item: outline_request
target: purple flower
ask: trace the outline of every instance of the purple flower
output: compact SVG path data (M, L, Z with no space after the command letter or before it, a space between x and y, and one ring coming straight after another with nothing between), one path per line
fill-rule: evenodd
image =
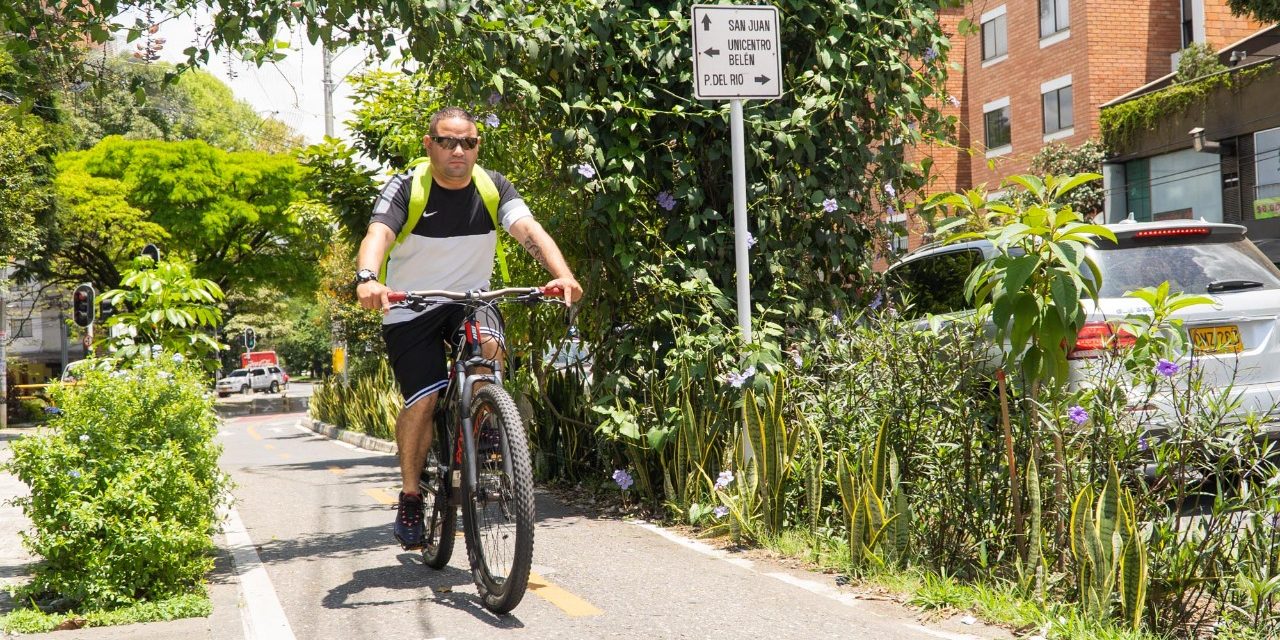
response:
M956 96L950 95L947 100L950 105L957 108L960 107L961 103L959 99Z
M1089 418L1087 411L1082 407L1078 405L1069 408L1067 417L1078 425L1084 424Z
M874 310L880 307L883 302L882 292L877 292L875 297L871 301L868 306L869 309Z
M47 406L42 409L46 414L53 415L60 415L64 411L57 407L53 406Z
M496 106L502 99L502 95L495 91L489 95L488 101L491 106Z
M485 117L484 122L485 126L491 128L496 128L500 125L500 120L496 113L492 113Z
M582 176L588 179L594 178L596 174L595 169L590 164L584 163L576 167L577 172Z
M716 507L713 511L713 515L718 519L723 517L728 514L729 510L727 506L721 505Z
M891 205L887 205L886 208L886 212L889 216L893 216L897 215L897 212L895 208Z
M663 191L658 193L656 198L657 204L665 210L670 211L675 208L677 201L668 191Z
M1138 447L1139 451L1147 451L1149 447L1148 441L1146 437L1140 437L1138 443Z
M723 490L730 484L733 482L734 478L732 471L726 470L719 474L714 486L716 490Z
M81 476L81 472L77 470L72 470L68 472L68 474L71 478L80 478Z
M936 49L931 46L924 51L923 58L926 63L931 62L938 57L938 53Z
M891 182L886 182L883 187L886 194L891 198L896 198L897 196L896 190Z
M626 470L618 469L613 473L612 478L622 491L626 491L634 483L633 479Z
M740 373L732 372L728 373L725 379L727 383L734 388L739 388L752 376L757 372L754 366L750 366L745 370Z
M747 242L748 248L753 248L757 243L757 239L748 231L747 238Z
M1179 372L1179 365L1166 359L1161 358L1155 368L1156 373L1165 377L1171 377Z
M79 441L83 443L87 443L90 439L90 436L87 434L83 434L79 436Z
M824 199L822 204L824 211L830 213L835 212L839 208L836 200L832 198Z

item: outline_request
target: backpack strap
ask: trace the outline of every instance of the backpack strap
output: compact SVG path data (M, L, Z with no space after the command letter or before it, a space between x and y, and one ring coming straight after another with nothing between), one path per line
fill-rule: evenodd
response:
M413 231L419 221L427 203L431 186L430 167L429 158L423 157L410 162L406 167L412 170L410 179L411 189L406 223L397 236L391 249L393 250L405 241ZM500 229L498 214L500 196L497 186L487 172L478 165L473 165L472 179L494 225L495 233ZM504 242L499 233L496 245L496 258L504 286L510 283L509 273L505 258ZM380 271L380 279L385 283L391 252L389 250Z

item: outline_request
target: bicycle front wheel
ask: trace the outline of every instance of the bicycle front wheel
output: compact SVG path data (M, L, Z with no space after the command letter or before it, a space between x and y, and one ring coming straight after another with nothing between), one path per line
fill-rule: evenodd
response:
M472 410L472 427L476 437L476 454L477 482L463 501L463 512L469 558L474 579L484 606L495 613L504 614L515 608L522 599L528 584L533 545L534 505L533 482L528 447L520 415L510 395L497 384L488 384L475 393Z

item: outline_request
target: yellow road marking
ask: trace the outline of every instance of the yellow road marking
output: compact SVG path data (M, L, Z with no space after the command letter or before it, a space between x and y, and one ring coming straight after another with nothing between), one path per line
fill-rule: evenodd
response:
M584 617L601 615L603 611L579 597L551 583L538 574L530 572L528 590L541 597L562 610L570 617Z
M283 459L287 459L291 457L291 454L287 453L281 453L277 454L277 456Z
M372 489L364 489L365 493L373 498L377 501L383 504L389 505L397 503L397 498L392 496L381 488L374 488Z
M327 470L336 475L342 475L345 473L345 469L335 466L329 466Z
M276 448L275 445L269 444L265 444L264 447L269 450L273 450Z
M251 426L247 427L247 432L250 437L256 440L263 440L262 436Z

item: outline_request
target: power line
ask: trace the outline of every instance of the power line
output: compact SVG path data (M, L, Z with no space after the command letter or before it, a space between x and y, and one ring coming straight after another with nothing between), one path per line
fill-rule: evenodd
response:
M1162 175L1146 180L1148 188L1200 177L1221 173L1221 164L1215 164L1196 167ZM1280 148L1271 150L1253 156L1253 161L1264 160L1280 155ZM1103 191L1109 194L1128 190L1128 183L1123 185L1111 187Z

